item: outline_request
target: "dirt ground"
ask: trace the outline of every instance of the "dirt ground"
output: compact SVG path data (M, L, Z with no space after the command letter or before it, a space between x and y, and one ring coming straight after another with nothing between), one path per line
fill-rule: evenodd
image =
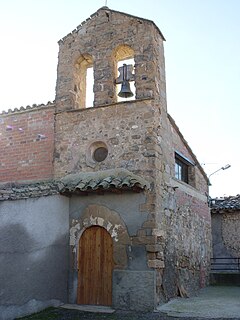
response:
M194 320L212 320L217 318L193 318L173 317L167 316L161 313L146 313L126 312L118 311L111 314L99 313L93 313L74 310L70 310L61 308L48 308L42 312L18 319L25 320ZM226 318L218 318L218 320L226 320ZM230 319L233 320L239 320L240 318L236 319Z

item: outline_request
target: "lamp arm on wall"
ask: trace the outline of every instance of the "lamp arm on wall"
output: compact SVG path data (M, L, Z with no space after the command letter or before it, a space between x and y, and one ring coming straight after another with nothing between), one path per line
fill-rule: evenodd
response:
M214 172L212 173L208 176L209 184L210 185L211 185L210 181L210 177L216 173L221 170L225 170L231 167L231 165L229 164L226 165L220 168Z

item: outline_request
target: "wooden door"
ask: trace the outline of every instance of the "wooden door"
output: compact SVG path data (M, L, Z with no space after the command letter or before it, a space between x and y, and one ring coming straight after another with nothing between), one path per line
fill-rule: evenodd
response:
M103 305L110 306L112 303L112 280L113 258L113 247L111 235L102 227L94 226L85 230L81 237L79 242L78 263L78 287L77 302L78 304L99 305Z

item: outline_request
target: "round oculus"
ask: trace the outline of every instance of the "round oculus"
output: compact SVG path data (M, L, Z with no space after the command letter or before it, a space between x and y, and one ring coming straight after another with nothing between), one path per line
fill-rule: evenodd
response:
M97 162L101 162L105 160L108 154L108 149L105 147L101 146L101 147L96 148L93 153L93 159Z

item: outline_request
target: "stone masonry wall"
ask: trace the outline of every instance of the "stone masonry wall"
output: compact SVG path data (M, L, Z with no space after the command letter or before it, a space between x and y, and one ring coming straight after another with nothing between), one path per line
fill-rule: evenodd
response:
M157 135L160 116L159 107L154 104L153 100L139 100L137 101L114 104L109 106L64 112L56 114L56 137L55 162L54 167L55 177L60 177L70 173L99 171L107 169L120 168L125 168L149 181L151 185L151 190L145 193L146 200L139 205L139 211L147 217L138 228L132 240L132 246L137 248L140 247L146 253L147 266L150 270L155 271L156 263L155 258L156 252L160 250L159 257L164 253L159 248L158 240L161 236L162 230L155 234L156 224L155 218L156 206L156 190L155 186L156 176L156 159L163 153L158 143ZM89 157L89 151L91 147L96 141L103 141L108 148L108 156L104 161L99 163L92 161ZM164 267L163 261L157 260L157 267ZM129 213L132 219L136 216L136 211ZM128 224L126 228L131 228Z
M198 290L198 288L206 285L208 281L208 275L211 252L211 224L209 214L209 210L206 197L202 195L192 188L184 185L181 187L179 183L173 197L172 208L165 209L165 217L168 231L166 235L166 242L165 269L163 277L163 286L169 298L173 295L189 296ZM168 281L175 278L174 282Z
M43 105L25 109L23 108L14 112L4 113L0 115L0 179L1 182L11 181L46 179L53 177L53 168L52 164L53 160L54 134L54 117L55 105L49 103L47 106Z
M223 210L220 212L212 212L212 223L213 245L213 258L230 257L240 257L240 243L239 239L240 221L240 212L238 211L228 212Z
M175 273L177 286L175 286L178 295L187 296L195 292L199 288L207 284L210 265L211 249L211 223L210 212L207 199L208 189L207 177L200 165L196 157L182 135L173 119L169 116L169 122L173 141L171 158L175 159L175 150L195 164L189 170L190 179L189 184L187 184L174 178L174 163L172 163L171 170L171 183L172 189L169 193L170 204L169 209L165 210L165 217L167 222L169 234L167 236L167 245L166 264L172 267L166 267L165 277L169 271L169 275L173 272ZM170 289L167 294L173 294Z
M157 274L157 292L158 302L165 300L177 295L184 296L190 296L203 286L208 282L208 273L210 264L211 242L211 231L210 214L208 206L206 194L208 190L207 183L207 178L203 171L199 165L196 158L171 118L167 119L161 114L161 124L158 130L158 143L162 153L156 160L156 179L155 183L156 195L156 201L155 206L156 214L155 219L156 225L153 232L157 237L157 241L155 251L151 253L152 265L156 270ZM194 187L178 180L174 178L175 168L175 151L181 152L187 158L195 163L193 170Z
M142 176L148 178L148 181L153 181L154 173L154 165L156 149L155 140L155 119L158 111L153 105L151 100L144 100L124 103L102 107L71 111L57 114L56 119L56 128L55 157L54 169L55 177L60 177L70 173L97 171L101 170L119 168L125 168L137 174L141 173ZM96 162L91 157L90 150L92 145L98 141L104 142L108 150L108 157L102 162Z
M231 253L232 255L236 257L240 257L240 243L239 239L240 221L240 212L238 211L239 212L226 213L222 215L222 230L223 242L226 247Z

